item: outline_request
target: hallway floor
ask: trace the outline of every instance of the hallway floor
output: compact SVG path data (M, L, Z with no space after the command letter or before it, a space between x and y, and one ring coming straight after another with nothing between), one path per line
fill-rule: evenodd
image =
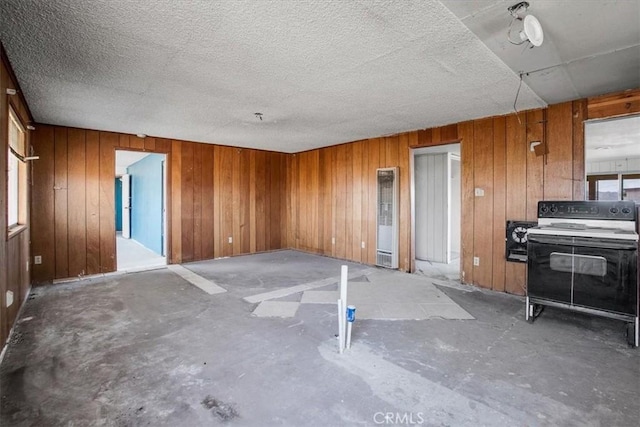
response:
M143 270L160 266L166 265L166 258L152 251L133 239L126 239L122 237L121 233L117 233L116 237L117 251L117 267L118 271L124 271Z
M0 426L58 425L249 426L447 425L452 426L577 425L636 425L640 408L640 351L627 347L622 322L549 308L531 325L524 320L524 299L456 284L438 286L445 282L292 251L282 251L187 264L183 266L227 291L211 295L170 270L163 269L34 288L19 319L0 367ZM337 353L337 316L335 304L303 302L292 317L260 317L252 313L265 298L286 302L301 301L311 282L315 291L335 291L341 264L349 264L349 272L361 277L369 270L386 277L389 295L395 295L394 286L409 277L435 287L474 318L407 320L357 319L353 326L352 349ZM356 277L353 282L364 288L368 281Z

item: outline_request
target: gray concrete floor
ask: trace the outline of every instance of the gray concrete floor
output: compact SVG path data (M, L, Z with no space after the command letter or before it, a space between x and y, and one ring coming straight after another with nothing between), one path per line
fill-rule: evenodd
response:
M246 296L339 275L341 261L287 251L189 264L188 268L229 289L225 294L209 295L166 269L110 277L34 289L21 315L0 368L0 426L64 425L181 426L216 425L285 426L400 425L636 425L640 412L640 352L627 347L621 322L548 308L534 324L525 323L522 298L455 286L438 287L476 319L411 321L356 320L352 348L340 356L337 351L335 307L325 304L302 304L293 318L260 318L250 315L256 306L241 299ZM351 271L369 267L349 263Z

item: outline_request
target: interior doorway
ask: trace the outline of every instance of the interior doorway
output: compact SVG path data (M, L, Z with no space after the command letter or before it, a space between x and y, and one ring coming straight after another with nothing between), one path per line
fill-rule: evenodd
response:
M121 271L146 269L166 265L167 232L166 215L166 155L126 150L116 150L115 203L117 270Z
M417 273L432 277L460 281L461 223L461 178L460 143L439 146L413 149L412 154L412 229L414 246L412 251Z

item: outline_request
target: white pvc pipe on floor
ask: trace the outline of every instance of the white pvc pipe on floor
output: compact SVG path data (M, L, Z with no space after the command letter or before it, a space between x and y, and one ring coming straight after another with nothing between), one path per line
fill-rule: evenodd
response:
M338 337L339 353L343 353L344 347L344 318L343 314L344 310L344 306L342 301L340 298L337 302L338 312Z

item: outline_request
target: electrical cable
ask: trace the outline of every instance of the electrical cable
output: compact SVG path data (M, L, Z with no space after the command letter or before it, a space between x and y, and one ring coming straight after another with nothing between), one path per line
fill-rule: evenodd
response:
M513 107L514 110L519 123L521 125L522 123L519 117L519 112L517 109L517 102L521 88L523 79L523 72L519 72L519 83L516 95L514 100Z

